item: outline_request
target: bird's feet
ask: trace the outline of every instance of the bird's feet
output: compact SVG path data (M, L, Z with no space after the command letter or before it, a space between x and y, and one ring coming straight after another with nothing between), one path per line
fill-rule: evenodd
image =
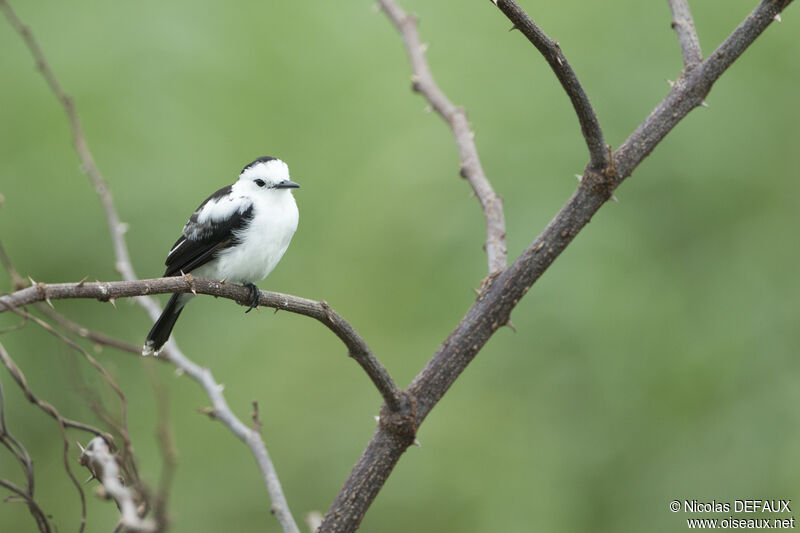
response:
M250 291L249 298L249 306L245 313L251 312L250 311L255 308L258 308L260 299L259 289L252 283L245 283L244 286Z

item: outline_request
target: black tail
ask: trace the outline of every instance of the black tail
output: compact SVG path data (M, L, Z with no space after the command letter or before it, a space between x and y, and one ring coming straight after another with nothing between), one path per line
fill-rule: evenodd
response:
M185 305L193 295L173 294L169 301L147 336L146 342L142 351L142 355L157 355L169 338L172 330Z

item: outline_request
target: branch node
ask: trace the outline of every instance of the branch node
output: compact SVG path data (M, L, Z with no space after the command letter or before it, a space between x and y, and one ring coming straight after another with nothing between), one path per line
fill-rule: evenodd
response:
M405 391L401 391L400 398L399 407L397 411L391 411L386 403L382 405L379 420L379 427L385 431L407 440L410 445L416 437L416 433L418 429L416 398Z

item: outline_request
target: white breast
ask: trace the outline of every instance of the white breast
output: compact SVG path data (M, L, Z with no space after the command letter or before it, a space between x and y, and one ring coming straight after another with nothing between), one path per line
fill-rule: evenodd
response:
M295 200L290 190L274 190L255 198L253 206L254 214L248 226L239 232L237 236L240 244L222 251L216 260L195 270L198 276L216 279L225 279L233 283L253 283L264 279L276 266L285 252L297 228L299 215Z

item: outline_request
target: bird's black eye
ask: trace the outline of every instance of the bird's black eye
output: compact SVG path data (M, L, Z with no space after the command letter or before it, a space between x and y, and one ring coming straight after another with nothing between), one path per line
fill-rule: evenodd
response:
M264 187L266 183L265 182L265 181L261 179L257 179L253 181L255 182L257 186L262 187Z

